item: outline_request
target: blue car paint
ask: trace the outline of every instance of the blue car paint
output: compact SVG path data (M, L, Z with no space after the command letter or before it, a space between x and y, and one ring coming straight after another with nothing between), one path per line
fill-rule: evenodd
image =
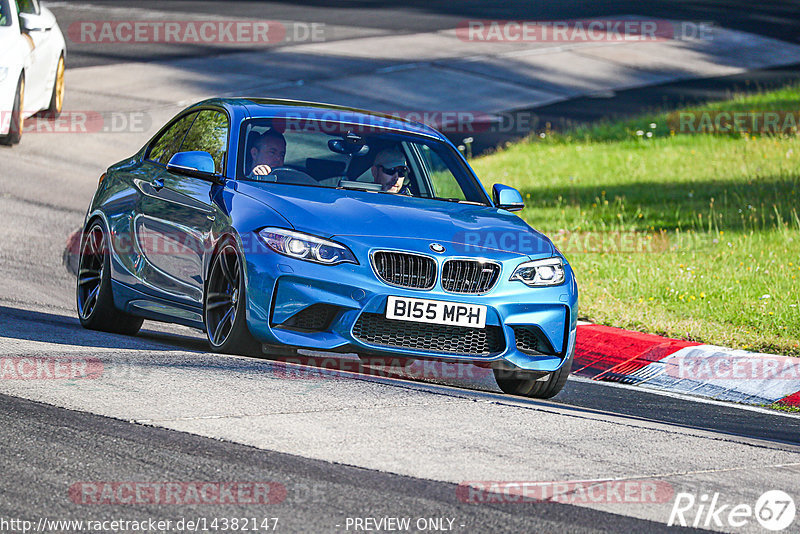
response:
M252 334L263 342L326 350L353 348L383 354L483 363L501 360L520 368L535 371L556 371L574 350L579 294L572 269L564 259L566 279L560 286L533 288L508 279L516 266L526 261L560 255L550 240L513 214L495 207L452 203L411 197L327 188L228 180L223 185L209 184L207 203L215 219L206 229L186 229L186 233L203 245L196 259L199 271L193 275L196 285L163 277L162 283L145 282L141 273L153 268L136 250L131 231L137 220L132 216L148 183L157 173L143 162L148 143L138 154L109 168L115 179L106 179L98 188L85 220L101 218L112 236L111 260L114 301L118 308L151 319L178 323L202 329L202 288L215 245L223 236L233 236L243 252L247 295L247 324ZM365 345L351 333L360 313L384 313L386 297L392 295L487 305L487 324L503 327L506 349L488 358ZM444 291L438 278L434 288L426 291L388 286L377 278L369 262L370 253L379 249L422 253L435 259L440 269L444 260L451 257L481 257L501 263L501 277L489 293L482 295L455 294ZM365 114L354 110L287 101L260 101L212 98L184 111L212 108L226 112L230 123L225 176L236 177L240 124L251 117L318 118L324 113L334 120L359 124ZM256 233L264 227L281 227L330 238L350 248L359 264L321 265L283 256L269 250ZM302 308L320 302L333 304L343 309L327 332L306 333L274 327ZM541 328L557 355L529 354L516 349L513 331L514 325L534 325ZM426 126L380 115L369 115L372 126L432 139L455 148L444 136ZM503 247L499 240L484 240L483 236L525 235L526 246ZM435 241L447 249L442 255L433 254L429 247ZM127 235L128 246L115 246L115 237L121 240ZM474 175L466 160L460 159L465 170ZM491 199L475 176L475 184Z

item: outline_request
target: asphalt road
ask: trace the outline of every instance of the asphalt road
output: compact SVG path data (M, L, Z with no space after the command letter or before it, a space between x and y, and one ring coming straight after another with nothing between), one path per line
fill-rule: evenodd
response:
M479 505L459 501L455 485L282 454L156 428L136 426L129 423L0 395L0 436L7 452L2 462L5 483L0 508L0 517L26 519L36 524L42 517L60 521L157 518L177 524L180 519L257 517L260 525L263 518L278 518L278 532L345 532L348 517L395 517L451 519L454 532L662 532L670 529L660 524L556 502ZM79 481L147 481L154 473L162 481L274 482L285 488L285 500L265 505L231 504L79 504L70 499L69 487Z
M68 67L75 68L133 62L149 62L230 54L255 49L233 45L158 43L90 43L75 38L69 30L82 21L158 20L167 19L188 20L275 20L298 23L302 28L315 24L323 28L321 35L328 42L392 34L412 34L450 29L467 19L545 20L638 16L698 22L775 38L794 43L800 42L800 1L771 2L753 5L737 1L659 1L646 3L626 1L578 2L345 2L332 7L325 2L288 2L242 1L215 2L191 0L141 1L126 5L114 0L81 1L67 0L46 3L55 13L68 41ZM800 79L800 64L727 76L682 81L619 91L602 91L597 94L533 108L519 107L507 118L515 128L474 132L471 150L476 155L535 131L566 128L599 120L630 117L644 110L667 111L695 103L722 99L734 92L746 93L767 89ZM292 45L290 31L287 40L259 46L266 49L277 50ZM463 132L445 132L455 144L462 144Z
M319 374L272 361L209 354L199 333L184 328L147 323L141 335L129 338L81 330L73 310L73 277L60 265L65 239L81 223L99 173L119 147L142 143L141 134L132 133L111 138L30 135L16 148L0 147L0 356L6 358L74 358L103 362L104 374L95 380L0 380L0 437L5 445L0 465L5 475L0 493L0 520L151 518L279 517L279 532L347 531L347 517L452 518L455 531L650 532L664 529L673 502L626 504L604 502L501 504L467 504L457 498L458 483L470 480L530 481L635 480L662 481L675 491L719 493L726 502L753 502L767 489L795 490L800 461L800 417L757 409L571 379L552 402L517 399L501 395L485 376L456 379L410 380L350 373ZM335 11L323 4L224 2L224 16L250 17L269 7L269 19L320 21L337 26L341 39L370 32L417 31L453 26L453 20L469 16L548 18L636 12L661 16L719 20L791 39L796 28L794 2L723 11L714 2L553 4L535 3L399 3L384 7L363 1ZM190 482L273 481L286 488L286 500L269 506L74 504L68 488L86 481ZM120 62L141 56L143 50L75 48L71 66ZM223 2L136 2L137 9L220 14ZM177 54L202 55L219 51L154 47L150 60ZM127 9L116 2L93 2L88 9L97 20L118 15L104 9ZM593 114L615 100L588 100L579 108ZM753 521L741 532L760 532Z
M75 319L55 311L33 311L6 304L0 308L0 343L6 356L96 358L103 361L106 375L96 380L3 384L0 396L0 437L6 445L0 464L5 474L0 509L0 517L33 520L96 520L152 518L176 522L183 518L278 517L282 532L344 532L347 518L381 517L450 518L462 532L579 532L662 531L666 520L663 510L654 522L630 517L624 506L611 512L569 502L469 503L460 501L457 484L434 471L455 471L454 481L471 480L486 470L478 464L461 463L465 450L449 450L443 443L461 441L459 435L486 435L486 442L501 471L539 473L541 478L497 478L501 480L554 480L549 464L560 464L579 474L565 480L603 480L586 465L634 464L635 477L617 472L615 479L662 481L678 490L732 491L756 475L759 479L752 491L760 493L775 486L789 491L800 464L800 418L721 404L700 404L696 401L572 379L554 401L532 401L496 394L478 383L452 388L453 380L411 381L348 372L335 377L288 371L284 364L256 359L208 355L200 337L185 329L151 327L133 338L83 331ZM286 490L286 498L268 505L198 503L82 504L69 491L77 484L141 482L273 482ZM156 426L245 418L242 432L213 439ZM326 419L343 410L353 412L370 430L337 426L334 431L304 420L306 412L320 412ZM376 417L393 421L391 427L399 433L439 434L444 440L432 439L409 451L405 440L387 435L378 448L369 434L387 431ZM447 418L458 418L459 405L486 406L490 413L448 426L436 416L438 402L444 402ZM321 461L319 452L306 453L314 441L355 451L346 461ZM406 420L402 411L420 402L435 428L426 429ZM281 405L270 413L287 414L290 419L261 426L253 413L277 402ZM520 443L539 436L549 457L516 452ZM248 446L245 437L282 440L286 447ZM519 438L498 441L489 426L519 433ZM595 443L597 425L611 425L610 441ZM673 464L659 467L665 454L657 440L664 443ZM104 417L84 412L112 412L117 403L116 417ZM523 428L516 419L526 411L530 414ZM694 475L686 466L688 459L702 472ZM652 454L654 466L636 465ZM188 391L180 376L192 372ZM590 463L577 459L588 453ZM164 419L143 415L149 411ZM295 374L308 380L291 380Z
M121 5L118 0L68 1L51 2L63 29L76 20L113 20L137 18L148 9L200 17L205 15L262 20L278 20L322 23L333 28L326 38L341 39L369 34L426 32L452 28L465 19L552 20L611 17L635 14L648 17L705 22L800 44L800 2L793 0L754 3L743 0L654 0L643 2L636 0L589 0L574 2L535 0L486 1L474 0L456 2L420 0L399 1L365 0L338 2L307 0L280 2L253 0L228 0L224 2L189 0L140 0L132 4ZM101 47L72 43L68 66L78 67L125 61L153 60L234 51L231 47L154 46L148 45L129 46L125 44ZM81 6L81 12L61 6Z

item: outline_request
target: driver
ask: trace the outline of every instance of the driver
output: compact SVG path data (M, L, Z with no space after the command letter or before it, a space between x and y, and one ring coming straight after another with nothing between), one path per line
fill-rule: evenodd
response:
M274 129L270 129L261 134L254 134L250 145L249 152L251 159L251 169L247 176L264 176L270 174L274 168L283 166L286 153L286 141L283 135Z
M374 179L374 183L382 185L380 190L391 193L397 193L411 196L411 192L407 184L404 184L405 178L409 173L409 169L406 162L405 156L395 147L382 150L376 155L371 171Z

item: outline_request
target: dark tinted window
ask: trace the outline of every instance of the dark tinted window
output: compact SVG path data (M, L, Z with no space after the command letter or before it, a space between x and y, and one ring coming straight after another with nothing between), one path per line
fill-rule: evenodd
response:
M10 10L8 4L6 0L0 0L0 26L7 26L11 24L11 19Z
M15 0L17 5L18 11L19 13L36 14L36 15L40 14L40 11L38 3L36 0Z
M212 110L203 110L198 113L197 117L186 136L180 151L204 151L210 153L214 160L217 173L222 174L227 147L228 131L228 119L224 113Z
M332 121L298 119L276 121L266 118L243 121L240 139L237 179L282 184L377 191L442 201L470 203L489 205L488 198L458 152L445 143L434 139L387 130L367 124L357 125ZM280 132L286 146L283 162L269 174L257 174L253 172L254 163L249 156L258 137L276 128L274 122L281 126Z
M159 162L166 165L172 156L179 151L182 143L197 113L192 113L179 120L160 136L151 146L147 159Z

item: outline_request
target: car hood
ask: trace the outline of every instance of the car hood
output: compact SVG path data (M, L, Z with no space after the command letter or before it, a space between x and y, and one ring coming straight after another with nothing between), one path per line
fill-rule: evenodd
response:
M529 226L520 218L506 211L490 207L455 203L403 196L326 188L279 184L266 184L239 182L237 186L238 191L262 202L278 212L297 230L325 237L352 236L397 239L425 239L435 242L457 244L462 252L495 251L524 256L552 255L555 249L549 239Z

